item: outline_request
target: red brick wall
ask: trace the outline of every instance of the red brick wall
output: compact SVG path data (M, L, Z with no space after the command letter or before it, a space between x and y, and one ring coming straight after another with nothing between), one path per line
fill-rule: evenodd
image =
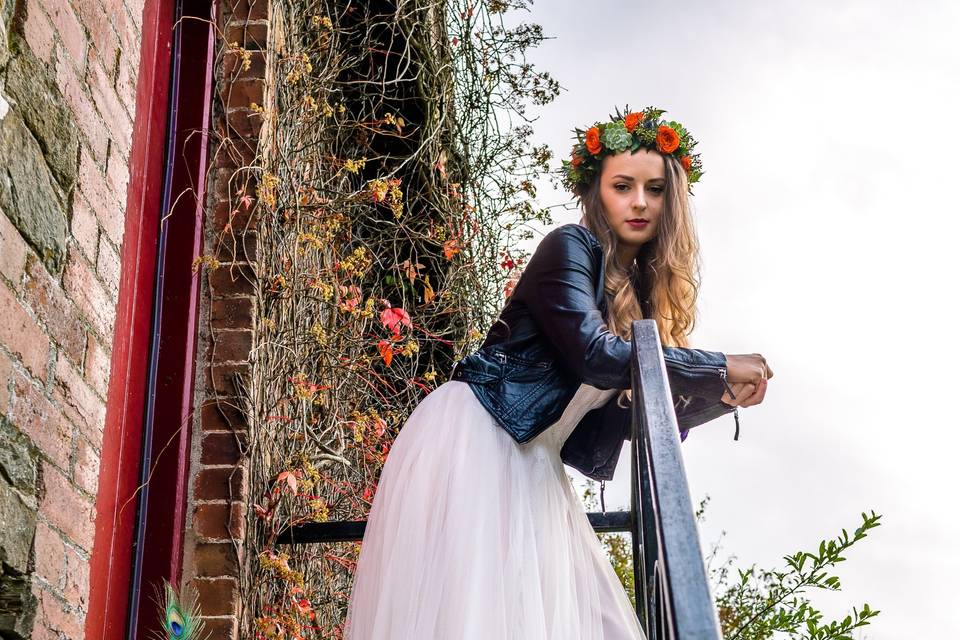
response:
M140 44L143 0L7 0L15 9L4 16L3 35L12 34L10 50L0 64L2 74L18 56L36 60L59 91L52 99L64 108L78 140L74 164L66 169L74 181L63 186L64 237L52 240L66 248L61 262L45 259L29 232L17 225L17 211L0 210L0 416L8 437L22 438L17 460L0 462L35 472L32 482L15 483L11 490L23 508L37 512L28 573L37 611L29 630L30 616L25 612L17 633L35 638L81 638L88 600L90 555L93 542L93 522L117 296ZM9 98L0 75L0 90L9 119L32 106Z
M195 446L191 472L190 509L192 520L185 537L184 575L196 586L205 623L214 638L238 638L240 610L237 579L244 549L242 540L248 489L244 454L246 426L233 376L246 374L256 312L252 281L252 263L256 258L256 245L250 213L254 205L241 202L243 195L255 196L255 188L238 169L253 162L262 121L250 104L263 105L266 70L264 55L267 37L268 0L224 0L220 4L220 27L226 49L214 74L219 96L215 99L213 129L220 138L212 142L212 169L209 189L204 254L216 257L221 266L208 271L201 295L198 378L195 401L197 421L194 431Z

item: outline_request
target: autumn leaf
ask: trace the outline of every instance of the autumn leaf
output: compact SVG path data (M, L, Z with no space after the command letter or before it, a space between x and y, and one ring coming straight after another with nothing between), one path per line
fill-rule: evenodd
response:
M411 329L412 325L409 315L404 309L396 307L389 307L381 312L381 321L385 327L389 329L395 337L399 337L401 324Z
M461 251L456 238L451 238L444 243L443 247L445 256L448 260Z
M393 354L393 350L390 344L387 340L380 340L377 345L381 356L387 366L390 366L392 360Z
M435 293L429 281L429 274L424 279L424 290L423 295L424 303L429 304L435 297Z
M285 471L279 474L277 478L277 482L286 482L292 494L296 494L298 487L298 482L296 477L293 472Z

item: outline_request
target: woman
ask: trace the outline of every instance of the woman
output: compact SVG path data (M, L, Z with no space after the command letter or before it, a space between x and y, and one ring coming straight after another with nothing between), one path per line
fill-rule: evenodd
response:
M697 243L687 201L687 188L701 176L699 158L691 153L695 143L680 124L660 122L661 111L652 108L617 116L578 134L571 161L564 162L565 182L579 198L585 215L579 224L565 224L545 235L480 349L457 363L451 378L420 402L400 431L382 471L358 561L345 630L346 640L506 639L529 640L620 640L644 638L632 607L597 538L563 467L566 461L593 478L609 479L624 440L630 381L630 322L643 317L656 318L680 427L685 430L735 409L761 403L772 373L761 355L732 355L685 348L695 315Z

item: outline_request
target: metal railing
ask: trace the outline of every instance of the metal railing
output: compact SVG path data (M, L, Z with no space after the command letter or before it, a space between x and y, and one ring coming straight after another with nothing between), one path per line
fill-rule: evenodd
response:
M631 366L633 395L631 451L631 506L629 511L587 513L590 523L596 533L626 532L631 534L637 614L649 640L722 640L718 617L708 582L688 485L680 451L679 431L655 320L633 321ZM282 533L277 540L281 544L323 543L362 540L366 521L339 521L304 524Z

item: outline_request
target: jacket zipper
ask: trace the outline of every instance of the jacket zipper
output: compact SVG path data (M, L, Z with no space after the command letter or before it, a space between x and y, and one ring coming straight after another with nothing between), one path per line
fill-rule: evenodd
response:
M719 372L725 386L730 395L735 401L736 397L727 381L727 373L725 368L720 368ZM739 439L740 426L739 419L739 406L734 406L735 428L734 441Z

